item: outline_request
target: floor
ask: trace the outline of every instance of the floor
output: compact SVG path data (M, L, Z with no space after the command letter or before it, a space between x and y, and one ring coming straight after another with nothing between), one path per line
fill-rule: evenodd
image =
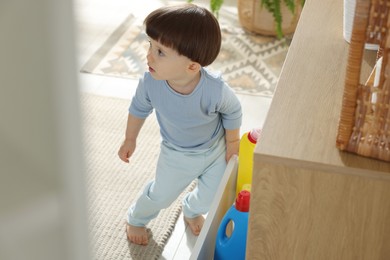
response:
M111 33L127 16L131 12L135 13L141 17L145 17L148 13L158 7L166 4L168 0L148 0L148 4L135 1L111 0L74 0L75 20L78 54L78 64L79 69L101 45ZM130 100L136 88L138 81L136 80L79 73L79 79L80 91L99 95L122 98ZM271 98L246 95L238 95L242 105L243 111L243 124L240 133L244 133L255 127L262 127L271 102ZM173 233L168 242L165 248L161 259L188 259L196 240L186 226L181 216L178 221ZM225 0L224 8L235 8L236 2L233 0ZM194 3L203 4L208 4L207 0L195 0ZM176 2L186 2L184 0Z

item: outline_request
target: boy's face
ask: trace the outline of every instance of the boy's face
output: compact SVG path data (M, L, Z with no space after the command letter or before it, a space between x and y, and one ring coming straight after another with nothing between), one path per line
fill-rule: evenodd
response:
M181 79L186 76L189 67L192 63L190 59L182 55L179 55L177 51L171 48L167 47L152 39L149 39L150 44L147 56L147 65L149 66L149 70L153 78L157 80L164 80L171 81Z

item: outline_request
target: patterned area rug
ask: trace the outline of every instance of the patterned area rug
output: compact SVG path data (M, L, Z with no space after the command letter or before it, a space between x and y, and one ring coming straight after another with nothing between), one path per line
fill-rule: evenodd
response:
M220 72L222 76L237 93L266 96L272 97L280 72L288 50L289 40L285 39L279 40L275 38L251 34L242 29L237 20L237 13L226 9L221 9L219 16L223 40L221 51L217 59L213 64L209 66L210 70ZM83 67L80 71L84 72L112 76L133 78L137 79L143 74L146 69L146 55L148 46L147 37L143 30L143 18L138 18L134 14L130 14L126 20L118 27L101 47L96 52Z
M155 168L159 152L160 142L159 129L156 118L152 114L146 121L137 140L138 148L133 155L129 164L122 162L117 155L117 151L123 139L127 117L128 100L103 97L87 94L83 94L82 99L85 151L87 171L87 187L89 222L92 257L96 260L131 259L137 260L152 259L159 259L181 212L181 201L186 191L168 208L161 211L157 218L150 222L147 227L150 243L146 246L139 246L128 242L126 235L126 214L128 208L149 181L154 178ZM187 191L191 189L192 183Z

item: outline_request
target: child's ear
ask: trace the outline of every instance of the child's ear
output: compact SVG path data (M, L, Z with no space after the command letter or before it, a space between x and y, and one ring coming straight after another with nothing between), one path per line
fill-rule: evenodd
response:
M191 62L188 67L188 68L190 72L195 72L196 74L199 70L200 72L201 66L199 63L195 62Z

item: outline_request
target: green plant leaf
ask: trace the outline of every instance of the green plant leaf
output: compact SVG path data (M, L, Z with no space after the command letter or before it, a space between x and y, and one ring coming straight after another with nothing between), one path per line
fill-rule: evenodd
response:
M295 5L295 0L284 0L284 2L289 10L294 14L295 13L295 9L296 3Z
M219 11L224 1L225 0L210 0L210 8L213 13L218 17L219 13Z
M265 8L267 10L273 15L275 23L276 28L275 28L277 36L279 39L283 37L282 26L281 6L281 0L261 0L261 6Z

